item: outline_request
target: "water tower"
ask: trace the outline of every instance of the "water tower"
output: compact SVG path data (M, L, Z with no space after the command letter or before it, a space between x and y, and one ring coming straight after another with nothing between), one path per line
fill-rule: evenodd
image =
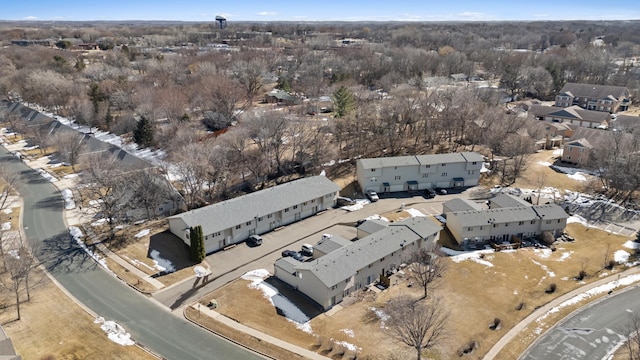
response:
M227 22L225 17L218 15L216 15L215 19L217 23L218 22L220 30L221 29L225 29L227 26Z

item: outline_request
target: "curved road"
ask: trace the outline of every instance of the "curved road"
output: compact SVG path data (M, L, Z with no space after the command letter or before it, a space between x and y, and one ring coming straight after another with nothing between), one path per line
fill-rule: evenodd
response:
M536 341L519 359L524 360L561 360L578 359L597 360L606 359L611 353L615 346L626 339L626 328L629 324L630 314L640 315L640 304L637 300L640 296L640 288L635 287L604 299L575 313L569 318L562 321Z
M71 240L63 219L63 201L57 189L36 172L14 157L5 148L0 146L0 165L22 175L17 188L24 198L23 224L27 238L31 241L43 243L38 256L52 276L77 299L95 313L109 320L113 320L124 326L138 342L167 359L183 360L224 359L261 359L263 358L210 333L171 313L165 308L141 295L98 266L81 248Z

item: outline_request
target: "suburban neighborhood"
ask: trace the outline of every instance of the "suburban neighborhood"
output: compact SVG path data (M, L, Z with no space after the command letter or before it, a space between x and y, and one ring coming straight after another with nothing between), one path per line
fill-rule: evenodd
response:
M640 24L637 20L507 21L239 21L220 12L206 21L50 21L0 20L0 301L0 358L23 359L384 359L637 359L640 352L638 286L640 282L640 137Z

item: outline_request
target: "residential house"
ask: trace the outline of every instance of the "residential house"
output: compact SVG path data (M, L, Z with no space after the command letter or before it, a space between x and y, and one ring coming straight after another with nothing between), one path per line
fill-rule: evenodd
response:
M398 268L409 256L413 252L421 248L425 248L436 240L441 227L427 217L414 217L395 223L391 223L386 227L359 240L346 244L308 262L300 262L290 257L280 258L274 264L274 276L302 293L326 310L341 302L346 296L359 289L364 288L382 278L386 277L390 272ZM322 247L320 243L315 247ZM322 239L326 241L331 239Z
M489 200L490 208L479 210L471 205L467 210L446 213L446 226L457 242L462 245L477 243L498 242L509 241L515 236L522 239L537 236L546 231L550 232L555 236L559 235L565 230L568 214L557 204L533 205L510 195L503 195Z
M605 151L609 149L616 148L623 149L621 153L626 153L626 149L631 148L635 142L634 135L618 131L607 131L594 129L578 128L571 138L563 145L562 161L575 164L582 166L586 165L592 158L594 153L600 151Z
M447 214L449 213L468 210L472 209L479 210L483 208L480 205L474 202L467 199L459 198L455 198L450 200L446 201L442 204L443 208L443 214Z
M297 98L291 95L287 92L279 89L275 89L265 95L265 102L274 104L283 105L294 105L302 102Z
M630 104L629 91L626 87L601 85L572 83L566 83L556 97L555 102L555 107L568 107L577 106L584 109L610 113L614 113L627 110Z
M535 105L530 106L529 114L535 119L538 120L543 120L552 123L568 123L582 127L597 128L608 128L611 119L610 114L604 112L585 110L576 105L564 108L562 107Z
M210 253L243 241L253 234L262 234L277 228L311 216L334 206L340 187L324 176L315 176L297 180L224 201L169 217L169 226L171 232L190 245L189 233L191 227L202 225L206 253Z
M476 186L479 180L480 172L484 159L482 155L472 152L440 154L359 159L357 163L357 181L363 191L371 190L383 193L387 192L414 191L430 188L447 188Z

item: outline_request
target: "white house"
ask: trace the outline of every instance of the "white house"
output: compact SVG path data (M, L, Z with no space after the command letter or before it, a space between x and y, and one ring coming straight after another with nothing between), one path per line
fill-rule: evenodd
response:
M377 158L358 159L357 164L357 181L363 191L373 190L381 193L388 192L413 191L431 188L446 188L474 186L478 184L481 169L484 158L480 154L473 152L455 153Z
M549 230L555 237L563 232L566 226L568 215L558 204L532 205L518 198L508 195L499 195L489 201L489 209L480 209L470 206L466 210L457 205L455 212L447 212L446 217L446 226L457 242L461 244L509 241L514 236L521 238L533 237ZM443 208L450 208L445 202Z
M342 239L336 242L330 238L323 238L322 243L314 246L325 250L321 254L317 254L314 248L314 260L307 262L300 262L290 257L280 258L274 264L274 276L301 292L317 303L324 309L329 309L351 293L373 283L389 271L396 269L408 258L410 254L420 248L424 248L436 240L441 227L429 218L423 217L414 217L395 223L391 223L386 227L359 240L347 243Z
M205 252L209 253L222 249L227 246L244 241L251 235L265 233L281 226L289 224L310 216L334 206L340 187L324 176L315 176L297 180L183 213L168 218L170 231L189 245L190 241L189 236L190 228L198 225L202 225L205 242Z

